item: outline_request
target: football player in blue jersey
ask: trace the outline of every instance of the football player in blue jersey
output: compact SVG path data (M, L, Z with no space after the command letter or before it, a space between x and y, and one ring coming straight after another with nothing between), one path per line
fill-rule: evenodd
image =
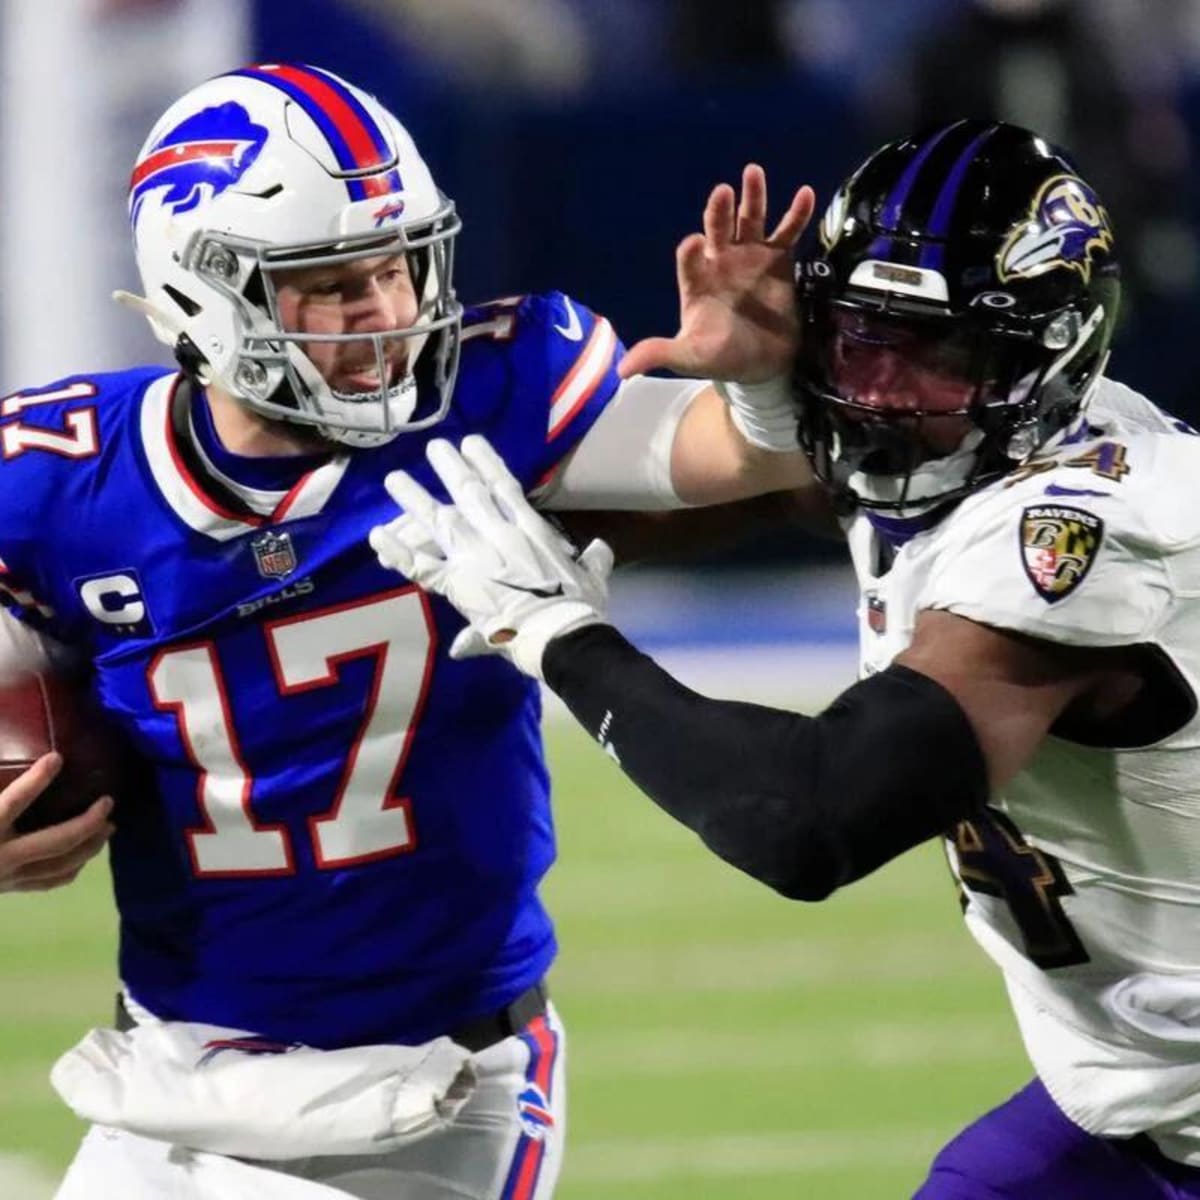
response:
M716 188L705 211L705 229L680 247L683 322L678 337L625 351L608 321L558 292L462 308L452 285L458 218L397 119L373 98L322 69L274 64L235 70L189 91L155 125L132 171L129 218L145 295L118 297L144 314L181 366L73 376L0 400L0 668L74 661L149 768L153 784L118 807L110 855L120 920L121 1032L65 1058L54 1078L70 1105L94 1122L59 1196L330 1196L539 1200L552 1193L564 1144L564 1033L544 985L556 942L536 889L554 854L536 686L501 660L454 661L446 652L465 627L452 607L379 565L366 538L395 512L382 480L401 467L438 488L424 453L430 438L485 434L537 505L558 511L670 509L803 485L812 478L797 445L784 378L795 328L789 254L814 204L804 187L769 234L763 172L747 167L740 190ZM18 837L12 822L58 767L49 755L0 796L0 889L45 888L67 883L112 830L107 800L61 826ZM446 1037L472 1056L434 1086L429 1077ZM392 1088L371 1124L349 1120L368 1085ZM396 1117L397 1095L425 1104L421 1138ZM698 379L654 379L638 372L661 361L692 368ZM419 1056L375 1079L390 1050L408 1046ZM249 1068L250 1086L220 1084Z

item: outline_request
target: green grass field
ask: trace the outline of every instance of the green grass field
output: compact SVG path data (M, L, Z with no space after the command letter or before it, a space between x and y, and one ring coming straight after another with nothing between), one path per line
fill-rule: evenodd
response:
M546 890L564 948L551 985L570 1032L570 1142L560 1200L692 1200L725 1196L827 1200L879 1200L910 1195L933 1151L957 1129L1025 1082L1030 1074L1007 1011L1000 980L962 928L952 885L939 849L928 846L821 906L790 904L723 865L631 788L611 762L577 730L556 725L549 730L562 854ZM91 1025L107 1021L111 1006L114 927L104 868L94 864L74 887L55 894L0 899L0 1156L22 1156L53 1176L67 1162L82 1127L58 1105L47 1083L48 1066ZM32 1183L2 1186L2 1200L43 1200Z

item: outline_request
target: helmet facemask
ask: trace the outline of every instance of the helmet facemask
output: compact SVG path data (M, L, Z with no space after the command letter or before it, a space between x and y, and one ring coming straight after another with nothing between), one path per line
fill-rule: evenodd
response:
M840 492L850 491L861 506L902 516L916 516L964 496L1022 462L1071 421L1078 408L1071 389L1054 387L1056 376L1078 374L1071 366L1093 337L1105 314L1098 308L1082 327L1072 312L1046 325L1040 337L1028 329L1008 329L908 307L844 300L806 306L799 384L802 400L801 438L820 476ZM1094 356L1086 386L1090 388L1104 364Z
M461 226L449 202L427 223L328 242L273 247L215 232L199 232L185 250L182 266L204 280L235 309L238 342L227 371L214 381L251 408L267 417L315 425L331 440L357 446L381 445L399 432L423 429L441 420L448 408L457 367L460 308L452 285L454 237ZM375 332L307 333L284 328L278 291L290 272L402 256L417 296L418 316L411 325ZM377 388L350 392L334 390L310 357L313 349L321 344L370 347L362 365L374 370L380 382ZM417 371L436 399L418 413Z

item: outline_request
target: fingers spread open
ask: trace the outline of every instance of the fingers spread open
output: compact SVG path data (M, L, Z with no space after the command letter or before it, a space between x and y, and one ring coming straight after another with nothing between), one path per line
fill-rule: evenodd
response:
M658 369L670 367L674 359L676 344L674 339L662 337L652 337L641 340L628 348L618 367L618 373L623 380Z
M703 219L704 234L713 252L720 252L734 239L735 229L735 197L733 189L727 184L719 184L711 192L704 210Z
M448 492L451 500L458 511L474 530L485 538L496 537L506 524L502 514L491 497L487 484L480 477L474 466L465 459L460 451L445 439L436 439L428 445L426 455Z
M436 513L439 506L433 496L406 471L398 470L389 473L384 480L385 487L396 504L415 521L419 522L430 535L434 534L436 522Z
M682 240L676 251L677 280L681 301L685 301L689 294L703 286L710 273L709 261L710 245L700 234L694 234Z
M520 484L487 439L481 435L473 434L464 438L461 448L462 457L473 469L502 510L506 510L510 515L521 509L531 509Z
M735 240L739 242L761 241L764 235L767 206L767 191L765 171L757 164L747 164L743 171L741 196L737 216Z
M793 198L788 210L775 228L768 240L772 245L790 248L794 245L806 228L812 216L815 206L815 194L812 188L806 185L798 189Z
M556 556L573 557L575 548L565 536L536 511L525 495L520 484L488 441L480 435L470 435L462 442L462 453L475 468L480 478L484 481L497 505L522 534L552 559Z
M411 579L414 557L412 549L399 531L392 531L389 526L375 526L369 533L368 540L382 566L398 572Z

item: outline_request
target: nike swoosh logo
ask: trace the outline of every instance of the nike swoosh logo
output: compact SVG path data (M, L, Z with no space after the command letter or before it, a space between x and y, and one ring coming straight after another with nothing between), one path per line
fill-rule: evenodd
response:
M565 297L563 299L568 315L568 320L566 326L555 324L553 328L569 340L577 342L581 340L583 335L582 327L578 313L570 300Z
M554 598L564 595L564 589L561 583L552 589L535 587L530 586L524 587L518 587L518 589L534 596L541 598Z

